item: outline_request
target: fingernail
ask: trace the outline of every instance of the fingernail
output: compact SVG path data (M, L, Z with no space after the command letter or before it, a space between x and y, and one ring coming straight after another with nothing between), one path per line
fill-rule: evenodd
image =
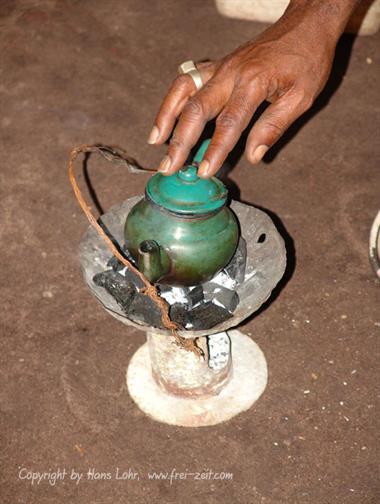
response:
M253 154L253 157L252 162L254 163L258 163L263 157L268 150L270 148L266 145L259 145L255 150Z
M162 160L159 166L159 170L158 171L162 173L166 173L169 169L171 165L171 160L169 156L165 156Z
M198 176L205 177L207 177L209 169L209 162L206 160L202 160L198 168Z
M155 144L159 136L159 130L157 126L153 126L153 127L148 138L148 144Z

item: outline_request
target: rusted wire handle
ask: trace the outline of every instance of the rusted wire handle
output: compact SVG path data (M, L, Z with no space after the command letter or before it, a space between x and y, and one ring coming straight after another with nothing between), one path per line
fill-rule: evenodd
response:
M80 153L89 153L94 152L102 154L104 158L103 152L111 149L97 145L83 145L73 149L70 154L68 166L68 170L69 178L77 200L90 223L104 241L115 257L125 266L139 277L145 286L141 291L143 294L148 296L157 304L161 311L161 319L165 328L171 331L177 345L186 350L191 351L200 357L204 352L195 344L194 340L180 337L177 332L179 326L169 318L169 307L165 300L160 297L155 286L150 283L147 278L122 255L112 241L101 227L92 213L90 208L86 203L76 180L74 170L74 161Z

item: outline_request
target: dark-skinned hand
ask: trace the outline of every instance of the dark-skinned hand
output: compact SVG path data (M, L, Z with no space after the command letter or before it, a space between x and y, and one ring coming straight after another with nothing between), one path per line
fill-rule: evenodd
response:
M216 173L247 127L260 104L266 100L270 104L255 123L248 136L245 151L247 159L254 164L259 162L267 151L283 134L294 121L309 109L327 81L331 67L337 42L352 11L358 0L293 0L280 20L261 34L222 59L197 65L202 77L204 85L198 92L191 77L185 74L176 77L161 105L148 141L152 144L163 144L170 136L178 118L178 122L171 137L167 154L160 164L159 171L168 176L183 166L192 148L197 142L207 122L216 118L216 126L212 139L198 170L199 176L207 178Z

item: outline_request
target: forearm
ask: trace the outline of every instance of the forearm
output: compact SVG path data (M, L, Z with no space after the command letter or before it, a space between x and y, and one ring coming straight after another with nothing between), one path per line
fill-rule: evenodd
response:
M284 14L283 18L293 17L297 17L318 27L321 33L325 33L332 37L338 39L343 32L349 19L356 7L360 4L361 0L290 0L289 5Z

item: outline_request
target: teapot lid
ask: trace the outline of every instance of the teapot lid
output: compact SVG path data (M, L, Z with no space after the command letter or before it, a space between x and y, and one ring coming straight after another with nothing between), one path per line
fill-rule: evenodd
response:
M210 213L215 211L222 207L226 202L228 193L224 184L215 177L204 179L197 176L197 168L211 140L206 140L201 146L193 160L192 164L169 176L165 176L158 173L153 176L149 181L146 188L146 194L148 198L156 204L165 209L183 215L197 215Z

